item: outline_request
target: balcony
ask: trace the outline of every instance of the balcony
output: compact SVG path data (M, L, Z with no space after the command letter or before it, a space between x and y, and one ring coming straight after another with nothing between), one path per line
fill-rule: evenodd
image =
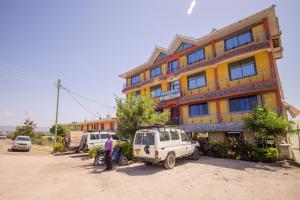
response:
M124 84L122 92L125 92L130 90L139 88L145 85L153 83L153 82L165 80L171 76L175 77L180 75L186 72L199 69L199 67L203 67L211 65L215 65L221 62L239 55L258 51L263 49L270 48L270 43L266 36L264 31L253 32L253 42L238 47L233 49L224 51L224 44L220 46L216 46L215 50L213 50L209 54L208 52L205 59L195 63L183 66L180 66L180 67L178 71L171 74L164 74L160 76L153 78L147 79L142 81L138 84L134 85L128 85Z

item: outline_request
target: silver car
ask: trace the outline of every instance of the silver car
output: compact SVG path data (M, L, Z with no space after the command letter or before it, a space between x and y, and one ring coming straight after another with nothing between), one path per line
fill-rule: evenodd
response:
M31 147L31 138L28 136L23 136L19 135L21 136L17 136L13 144L12 148L13 152L15 150L19 150L30 151Z
M8 135L4 132L0 132L0 141L1 139L5 140L7 136Z

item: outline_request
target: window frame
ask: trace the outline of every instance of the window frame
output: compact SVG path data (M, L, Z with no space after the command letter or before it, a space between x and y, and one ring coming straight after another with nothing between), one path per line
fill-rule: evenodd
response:
M162 142L166 142L171 141L170 133L167 131L159 131L159 141ZM168 137L168 141L167 138L164 138L164 140L160 140L162 139L161 134L166 134Z
M247 96L233 98L229 98L228 101L229 113L236 113L251 112L253 107L253 105L251 109L250 107L250 110L246 110L232 111L232 107L230 101L233 100L241 99L239 100L244 99L242 100L248 99L252 97L255 97L256 101L256 106L257 106L259 101L258 99L258 95L251 95Z
M141 79L140 74L138 74L131 77L131 85L136 85L140 83L141 81ZM135 77L139 77L139 78L138 82L134 83L133 84L133 80Z
M201 72L194 74L188 76L187 79L188 90L192 90L204 87L208 86L207 85L206 72L204 71L202 72ZM205 80L205 84L202 86L198 86L194 88L190 88L190 78L202 77L203 76Z
M229 38L224 39L224 51L229 51L245 45L252 43L254 40L253 36L252 29L248 29L250 30L244 31L242 32L233 36L227 37ZM251 41L247 43L243 44L239 44L238 36L239 38L239 36L244 34L247 33L249 32L250 34ZM226 41L234 38L237 38L238 45L232 48L228 49L227 46Z
M162 70L161 65L153 67L150 69L150 78L152 78L162 75ZM152 75L152 71L155 70L156 70L159 69L160 71L160 73L158 74L155 73L153 77Z
M205 48L200 48L196 50L192 52L191 52L186 55L187 59L187 63L188 65L199 62L205 59L206 57L205 52ZM196 60L196 57L194 62L190 62L189 60L189 56L193 54L195 54L199 51L203 51L203 58L198 60Z
M230 81L233 81L249 77L255 76L257 75L257 71L256 60L254 56L247 58L237 61L233 62L228 64L228 71L230 79ZM254 71L255 73L250 75L244 76L243 75L243 68L241 67L245 66L245 64L253 62L254 66ZM242 77L233 79L232 76L231 71L232 69L236 69L237 68L241 68L242 73Z
M160 84L161 85L157 85L150 87L150 93L152 98L159 98L161 95L153 97L152 93L154 89L159 88L160 88L160 89L162 93L162 85Z
M180 67L179 65L179 61L180 60L176 59L174 60L173 60L169 62L168 63L168 74L174 73L178 71ZM175 63L173 62L177 62L177 67L176 71L171 71L170 68L171 70L170 65L170 64Z
M209 115L210 111L209 113L209 107L208 102L206 102L204 103L190 104L188 105L189 111L188 109L189 113L189 117L200 117ZM201 105L206 105L207 107L207 113L196 115L191 115L191 106L195 106L199 107ZM200 109L198 109L199 111L200 114Z

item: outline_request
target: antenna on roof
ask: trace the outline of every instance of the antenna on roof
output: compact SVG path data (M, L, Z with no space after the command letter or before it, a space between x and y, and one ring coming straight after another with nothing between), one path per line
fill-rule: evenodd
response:
M218 31L216 28L214 28L209 32L212 33Z

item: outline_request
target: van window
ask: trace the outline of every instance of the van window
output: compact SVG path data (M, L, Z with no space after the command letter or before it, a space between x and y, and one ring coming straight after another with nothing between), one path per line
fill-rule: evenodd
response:
M179 134L177 132L171 131L171 140L179 140Z
M100 134L100 138L103 139L108 139L108 134Z
M155 137L154 133L153 133L147 132L149 133L137 133L135 137L135 144L140 145L138 144L149 145L154 145L155 141Z
M188 141L188 138L186 134L184 133L180 133L181 135L182 141Z
M161 141L169 141L170 139L169 133L164 131L163 132L159 132L160 140Z
M98 140L99 138L99 134L91 134L90 136L90 140Z

